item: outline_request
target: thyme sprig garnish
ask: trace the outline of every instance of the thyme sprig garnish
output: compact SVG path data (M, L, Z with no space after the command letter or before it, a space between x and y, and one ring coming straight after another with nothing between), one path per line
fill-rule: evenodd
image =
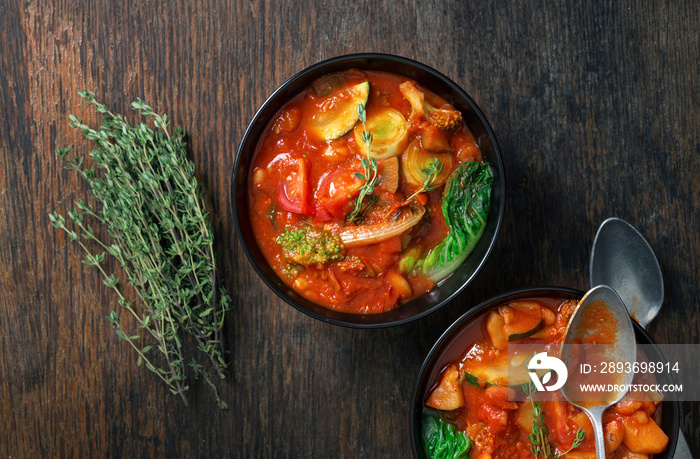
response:
M531 443L530 450L533 455L537 458L541 457L546 459L551 458L558 459L573 450L579 447L585 438L585 431L579 428L576 433L576 436L570 448L561 454L556 454L553 450L548 438L548 429L545 424L544 413L542 407L541 402L534 400L535 386L531 381L524 385L524 392L528 394L533 417L532 432L528 437Z
M371 196L379 180L378 173L377 159L371 156L371 145L373 138L371 131L366 128L366 110L364 104L358 102L357 107L358 118L363 124L362 140L366 148L366 157L362 158L361 163L363 169L363 173L356 172L355 175L358 179L366 182L359 188L360 194L355 198L353 211L347 217L349 223L353 223L369 207L376 201L376 197ZM367 205L363 204L367 198Z
M555 457L551 449L551 445L547 437L548 433L548 430L544 422L544 414L540 401L534 401L533 395L534 393L534 387L531 382L526 386L533 388L526 392L530 395L530 401L533 418L532 433L528 436L531 443L530 449L535 458L541 457L544 458Z
M584 430L579 428L576 433L576 436L570 448L559 455L556 457L560 457L565 455L574 449L578 448L581 444L585 438L585 432Z
M438 158L434 157L432 161L425 167L420 170L427 176L424 181L422 187L405 200L407 202L411 200L420 193L429 191L437 187L433 186L433 185L437 177L442 171L444 167L444 162L440 162Z
M67 169L74 171L88 182L92 194L101 207L97 210L80 199L68 216L77 231L66 227L66 219L56 212L49 215L52 225L65 231L86 253L85 264L95 266L104 278L104 283L118 293L120 307L133 316L139 326L155 339L156 346L138 346L139 335L129 335L124 331L118 314L114 310L107 316L119 337L126 340L137 352L139 365L143 363L186 401L185 366L183 341L185 333L193 337L198 349L207 356L215 373L223 378L227 365L222 337L225 313L230 307L230 299L218 278L213 246L213 231L203 204L202 188L195 176L195 165L187 160L184 133L180 127L169 131L170 119L165 115L159 115L141 100L132 103L132 108L153 121L154 129L143 123L131 126L122 115L112 113L105 105L96 102L93 92L78 91L85 104L93 105L103 118L99 129L92 129L74 114L69 116L69 126L80 130L83 136L99 146L89 154L96 167L85 168L81 157L69 158L70 148L56 148ZM118 277L106 272L102 265L105 253L112 255L120 264L127 279L134 286L140 302L128 301L118 286ZM103 242L84 218L100 223L112 239L111 243ZM213 389L219 406L226 408L207 374L204 378ZM101 252L95 256L85 243L95 243ZM205 372L200 364L190 365L196 376ZM159 356L147 357L155 347Z

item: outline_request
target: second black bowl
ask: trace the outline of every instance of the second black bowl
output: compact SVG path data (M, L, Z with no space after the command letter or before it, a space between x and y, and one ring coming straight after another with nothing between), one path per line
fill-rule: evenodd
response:
M433 383L446 364L460 358L465 350L454 342L460 342L468 327L481 317L485 312L497 306L513 300L538 297L543 298L580 299L585 293L574 289L555 287L545 287L543 288L529 288L510 291L490 299L469 310L451 325L436 342L426 357L418 374L413 392L410 413L410 432L413 454L416 459L426 459L421 434L421 420L425 398ZM661 411L660 426L669 438L669 443L663 453L651 456L654 459L671 459L675 451L679 427L679 402L666 400L661 403ZM665 361L665 359L645 330L633 321L637 343L650 346L644 348L650 361ZM649 355L652 348L657 355Z

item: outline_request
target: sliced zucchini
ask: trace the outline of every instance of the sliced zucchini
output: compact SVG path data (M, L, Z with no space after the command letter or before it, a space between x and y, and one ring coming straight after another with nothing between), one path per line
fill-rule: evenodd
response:
M544 327L544 321L542 313L542 307L539 303L532 301L515 301L503 306L498 307L499 314L503 317L504 323L504 331L508 338L509 342L517 341L525 339L535 334Z
M324 105L325 109L322 110L313 117L311 125L311 130L322 140L327 141L339 138L349 132L356 124L359 118L357 111L357 104L366 105L368 98L370 89L369 82L366 81L359 84L337 90L328 96L329 103Z
M464 373L464 377L467 382L484 387L491 385L518 387L532 383L526 367L528 361L531 355L523 355L519 353L483 349L473 351L481 357L471 359L464 361L461 368ZM536 373L540 378L550 370L537 370Z
M372 133L372 140L370 148L370 155L379 160L390 158L402 154L408 143L408 129L409 125L401 113L394 109L386 107L375 111L368 115L365 125L359 124L355 125L354 134L355 140L362 153L366 152L366 145L363 140L363 130L366 129Z
M482 380L476 376L466 372L463 373L464 381L465 381L470 384L476 386L480 387L484 387L492 384Z
M537 324L531 327L524 328L520 326L516 329L522 331L515 331L511 329L507 324L504 327L508 336L508 341L511 342L523 340L530 337L535 334L539 331L544 327L544 320L540 320Z
M473 378L482 381L485 385L514 386L518 386L531 382L530 378L524 364L510 369L510 374L509 376L508 356L508 352L502 352L497 359L492 359L487 362L472 360L465 362L462 369Z

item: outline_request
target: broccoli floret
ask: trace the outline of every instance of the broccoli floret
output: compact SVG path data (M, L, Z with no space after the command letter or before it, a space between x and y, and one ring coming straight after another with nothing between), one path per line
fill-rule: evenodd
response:
M277 242L282 248L283 256L288 260L304 266L323 264L327 263L331 261L343 258L344 254L344 245L340 236L327 232L317 230L311 227L304 227L291 230L289 228L285 229L285 233L278 238Z
M283 269L283 273L291 278L296 278L301 272L304 268L300 265L295 263L288 263Z
M455 130L459 128L462 122L462 113L451 107L438 108L434 106L429 102L425 100L425 94L421 91L410 81L404 81L399 87L402 94L408 101L412 108L412 113L411 117L422 117L430 122L442 130Z

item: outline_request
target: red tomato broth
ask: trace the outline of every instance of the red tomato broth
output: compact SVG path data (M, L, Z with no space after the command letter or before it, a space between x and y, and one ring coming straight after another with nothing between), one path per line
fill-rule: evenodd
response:
M464 328L438 357L437 362L428 379L431 383L425 393L423 403L424 414L437 414L471 437L472 445L469 452L469 458L533 458L529 436L532 432L530 401L511 401L507 391L515 389L504 386L476 385L464 379L459 382L465 405L457 409L443 410L429 406L451 366L457 365L460 372L464 371L465 364L475 361L488 362L494 350L490 343L485 317L498 306L484 312ZM669 439L658 426L660 400L638 401L626 398L606 410L603 419L607 457L617 459L647 458L664 450ZM570 449L576 437L577 429L585 431L585 439L570 453L571 457L595 459L595 436L588 417L580 409L569 403L557 391L553 400L540 402L552 452L559 455ZM527 344L536 343L557 344L562 342L568 320L576 305L576 301L557 298L529 298L514 301L533 301L556 313L556 321L532 337L512 342ZM630 447L646 452L631 452ZM604 340L607 332L602 332Z
M311 301L338 311L362 314L373 314L388 311L432 289L436 283L414 270L411 274L399 273L398 263L402 252L409 244L419 247L423 256L449 233L441 209L442 186L415 198L425 205L426 211L421 221L408 232L371 245L346 248L344 259L315 266L304 266L300 272L289 275L289 263L277 241L287 228L311 225L318 229L339 228L345 225L345 218L354 207L354 201L363 182L354 175L362 170L360 162L366 153L359 148L352 131L335 140L323 140L316 137L312 129L315 115L321 110L340 102L330 98L318 97L312 85L283 106L259 142L249 174L249 218L258 246L271 267L287 285ZM369 80L370 93L366 106L367 117L386 106L397 109L408 122L412 108L398 88L407 78L386 72L354 70L342 73L348 87ZM453 168L467 160L484 162L479 149L467 126L463 123L459 130L448 133L453 145ZM383 207L368 216L366 221L381 220L381 209L396 209L417 189L401 179L399 172L398 189L394 191L383 188L380 180L374 194L380 197ZM446 102L424 88L420 88L435 106L443 106ZM410 139L420 138L419 125L412 123L409 129ZM393 168L386 174L394 174Z

